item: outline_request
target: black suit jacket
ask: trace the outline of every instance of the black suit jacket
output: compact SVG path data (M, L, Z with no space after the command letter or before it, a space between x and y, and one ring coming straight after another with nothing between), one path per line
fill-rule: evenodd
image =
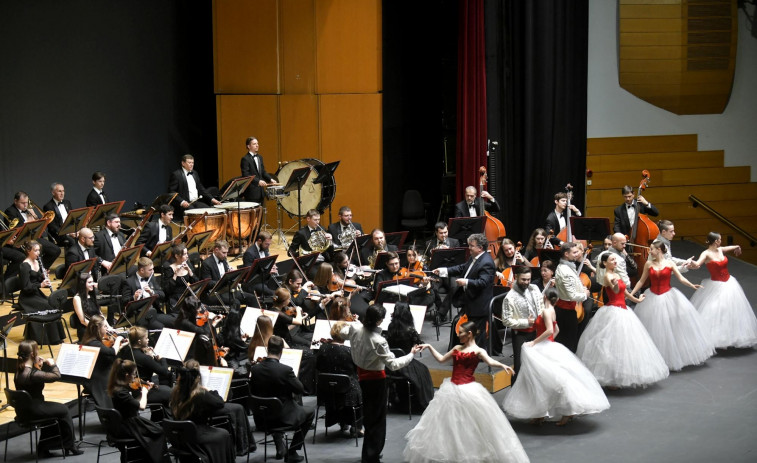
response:
M614 209L614 225L613 229L615 233L621 233L625 235L630 235L631 231L631 227L626 210L626 204L624 203ZM651 203L650 206L640 205L639 213L646 214L650 216L657 217L660 213ZM636 204L636 200L634 200L634 205Z
M545 227L545 229L548 233L550 229L553 230L554 235L557 235L561 231L558 217L554 210L552 210L547 217ZM564 210L563 215L567 221L567 216Z
M311 253L312 249L309 244L308 241L312 233L310 229L307 225L296 232L291 243L290 250L294 253L295 257L300 255L300 248L307 252L305 254Z
M257 246L254 244L252 244L243 255L243 267L247 267L251 265L254 261L263 257L258 251ZM268 256L272 255L270 254L270 247L268 251Z
M339 221L329 225L328 231L332 236L333 243L337 245L342 245L341 241L339 240L339 236L341 233L341 226ZM363 235L363 230L362 226L358 223L352 221L352 225Z
M121 295L124 296L124 304L125 304L134 300L134 293L142 288L141 283L137 274L134 274L126 279L121 289ZM165 299L165 292L162 290L159 278L154 273L148 282L149 287L154 291L157 298L154 305L156 308L160 306ZM126 314L130 316L132 314Z
M281 414L276 417L268 417L269 423L287 426L298 426L306 420L306 413L302 406L296 402L295 397L304 394L304 388L302 384L295 376L291 367L281 364L278 359L267 358L251 367L251 373L250 390L253 395L261 397L275 397L282 401L283 406ZM272 418L275 423L270 423Z
M115 260L116 256L110 236L110 231L107 229L103 229L95 234L95 243L94 245L97 255L104 260L112 262ZM123 247L126 240L123 234L119 231L117 234L117 238L122 247Z
M468 208L466 201L462 201L457 203L455 207L455 217L468 217L470 216ZM500 209L497 202L484 201L484 206L486 211L493 213L499 212ZM481 211L481 203L484 199L480 197L477 197L474 202L477 211Z
M272 178L268 172L266 172L262 156L258 154L258 158L260 165L260 170L258 170L257 166L249 152L242 157L240 163L241 173L243 177L252 176L253 178L250 184L244 194L246 200L261 203L264 198L265 192L263 188L259 186L259 182L261 179L267 182L271 182Z
M178 195L174 201L174 206L178 212L184 209L180 207L181 202L185 201L189 202L189 193L188 184L186 178L187 177L182 168L180 168L170 174L168 191L178 193ZM194 169L191 174L195 181L199 195L204 201L209 203L211 201L212 197L203 186L200 180L199 176Z
M59 210L54 199L53 198L43 206L43 212L52 211L55 213L55 217L52 222L48 225L47 229L50 233L50 235L54 237L59 244L61 244L61 241L59 241L59 232L64 222ZM73 208L69 200L65 199L62 202L66 211L68 212Z
M85 257L81 249L78 241L67 248L65 254L65 265L66 271L74 263L79 262L85 260ZM95 265L97 265L100 261L99 256L98 256L94 247L88 248L89 258L99 258Z
M369 244L362 248L361 253L362 265L368 265L368 257L372 255L374 251L374 247L371 241ZM386 252L392 251L397 252L399 248L395 245L389 244L385 247L387 247Z
M14 204L12 204L4 211L11 221L16 217L19 221L19 226L26 222L23 216L20 211L16 208ZM48 238L49 236L46 229L42 232L41 238ZM38 220L42 218L43 217L39 217Z
M437 247L438 242L437 238L433 238L425 243L425 248L418 251L422 254L427 251L430 256L430 252ZM456 248L461 246L459 240L449 237L445 240L444 244L451 248Z
M158 221L151 221L146 224L141 234L136 242L137 245L144 244L141 255L146 256L147 251L152 251L158 243L159 235L159 224L162 225L162 222ZM172 228L168 225L166 237L166 241L172 240Z
M485 252L472 264L473 266L467 276L468 284L465 288L459 288L462 293L461 303L464 306L469 317L486 317L489 313L489 304L493 296L493 285L495 274L495 265L493 260L488 252ZM462 278L471 264L472 258L465 263L452 267L448 267L448 275L452 278Z
M101 204L104 204L99 194L92 188L89 193L86 199L85 203L87 207L93 206L97 206ZM103 194L106 204L108 201L107 195L106 195L103 190Z
M200 274L200 279L203 280L208 278L212 281L209 282L208 290L212 289L212 288L221 278L214 256L212 254L202 262ZM227 260L223 260L223 265L226 273L229 271L229 265Z

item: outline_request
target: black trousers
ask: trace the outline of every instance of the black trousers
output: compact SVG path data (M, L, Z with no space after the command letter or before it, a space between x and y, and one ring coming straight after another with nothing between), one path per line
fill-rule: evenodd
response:
M360 381L360 385L363 399L363 420L365 435L363 442L361 463L376 463L380 461L379 457L382 452L385 441L386 435L387 393L386 379L380 379L376 380L368 380Z
M515 374L512 378L512 382L515 382L517 374L519 373L521 364L521 349L523 344L527 342L532 341L536 338L536 331L524 332L513 329L512 344L514 359L514 368Z
M575 310L555 307L556 319L559 329L559 333L555 341L561 343L572 352L575 353L577 349L578 337L578 323Z

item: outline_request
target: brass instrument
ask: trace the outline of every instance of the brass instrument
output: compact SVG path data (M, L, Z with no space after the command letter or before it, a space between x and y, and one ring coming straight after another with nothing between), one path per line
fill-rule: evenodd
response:
M31 198L27 196L28 202L28 206L26 212L33 220L37 220L44 215L42 210L33 202ZM35 209L39 212L39 216L35 213L34 209Z
M20 221L18 218L9 219L11 218L6 214L4 212L0 211L0 213L8 223L8 225L7 225L1 221L0 220L0 225L5 231L16 228Z
M339 242L341 243L341 247L344 249L348 248L359 234L360 232L353 226L351 222L350 222L348 227L339 234Z
M374 269L375 264L378 254L382 252L385 252L385 245L382 244L381 246L377 247L375 247L373 253L369 256L368 257L368 262L371 269Z
M308 240L308 244L311 248L311 252L322 252L328 249L332 244L332 239L327 237L325 232L322 228L312 233ZM303 255L309 253L305 250L301 248L299 249L300 255Z

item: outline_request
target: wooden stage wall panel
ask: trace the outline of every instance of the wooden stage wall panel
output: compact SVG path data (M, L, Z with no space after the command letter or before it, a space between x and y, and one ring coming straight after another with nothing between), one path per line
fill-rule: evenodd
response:
M316 79L315 6L313 0L280 0L281 13L282 49L281 55L282 71L282 93L289 94L316 94Z
M589 155L606 154L637 153L652 153L678 151L696 151L698 148L697 134L688 134L686 135L664 135L648 136L626 137L613 137L593 138L587 139L587 151Z

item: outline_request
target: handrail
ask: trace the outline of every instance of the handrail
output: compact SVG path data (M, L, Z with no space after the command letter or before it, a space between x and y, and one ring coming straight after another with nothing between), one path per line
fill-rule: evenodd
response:
M691 200L693 204L693 207L701 206L707 211L713 215L722 222L736 231L745 237L750 241L750 246L754 247L757 243L757 238L752 235L738 226L730 220L721 214L716 211L710 206L694 195L689 195L689 200Z
M497 331L494 328L493 308L496 302L504 299L507 294L506 292L493 297L489 304L489 334L488 339L489 353L491 353L493 349L493 337ZM488 365L488 373L491 374L492 372L492 367ZM454 324L451 329L455 329Z

